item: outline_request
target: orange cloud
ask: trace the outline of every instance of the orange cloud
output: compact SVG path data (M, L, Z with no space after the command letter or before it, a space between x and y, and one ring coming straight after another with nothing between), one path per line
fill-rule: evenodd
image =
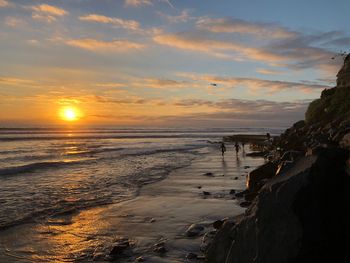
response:
M88 15L79 17L80 20L85 21L101 23L106 24L111 24L115 26L120 27L125 29L138 30L140 29L140 23L134 20L125 20L115 17L109 17L101 15L95 14L90 14Z
M57 17L59 17L64 16L69 14L68 11L58 7L46 4L40 4L42 5L33 6L29 8L33 10L32 17L33 19L37 20L41 20L45 21L49 23L55 21L56 21Z
M144 48L145 46L141 44L133 42L126 40L101 41L99 41L101 40L91 39L72 39L74 40L69 40L65 41L65 44L76 47L92 51L113 52L123 52L131 50L139 50Z
M5 7L9 6L9 2L5 0L0 0L0 9L1 7Z

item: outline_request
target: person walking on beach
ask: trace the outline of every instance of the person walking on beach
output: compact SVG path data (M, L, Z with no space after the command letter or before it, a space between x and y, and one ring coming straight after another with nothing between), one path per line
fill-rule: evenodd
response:
M224 153L226 152L226 147L224 143L225 142L221 142L220 148L221 148L222 153L222 157L224 157Z
M239 142L235 142L235 145L234 146L236 151L236 155L237 155L240 149L240 147L238 143Z
M270 133L267 133L266 136L268 141L270 141L271 137Z

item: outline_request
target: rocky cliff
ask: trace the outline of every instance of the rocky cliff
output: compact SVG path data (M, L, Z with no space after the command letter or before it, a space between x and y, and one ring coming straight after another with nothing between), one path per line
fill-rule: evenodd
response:
M338 86L330 90L323 91L320 99L311 104L306 115L306 120L296 123L275 140L271 152L281 154L273 160L249 175L248 189L244 193L245 198L253 201L244 215L232 221L226 221L223 227L219 230L207 251L207 258L209 263L247 263L251 262L268 263L291 263L316 262L325 260L331 262L350 262L350 255L347 250L347 241L350 237L350 217L348 211L350 195L346 193L350 190L350 161L349 156L350 144L350 88L349 83L350 59L348 55L344 61L344 65L338 74Z

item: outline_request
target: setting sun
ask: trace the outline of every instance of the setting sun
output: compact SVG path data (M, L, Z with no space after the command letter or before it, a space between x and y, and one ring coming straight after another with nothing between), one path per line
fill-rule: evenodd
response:
M79 119L80 115L79 110L73 107L65 107L60 110L60 115L61 119L65 120L66 121L75 121Z

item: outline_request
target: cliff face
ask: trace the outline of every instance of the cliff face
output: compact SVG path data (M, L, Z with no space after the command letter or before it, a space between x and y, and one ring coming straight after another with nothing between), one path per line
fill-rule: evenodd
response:
M344 60L344 64L340 71L338 72L337 77L337 87L350 87L350 54L348 54Z
M208 251L208 263L247 263L251 262L268 263L291 263L322 262L326 260L330 262L349 262L350 256L347 252L345 240L350 239L350 231L348 225L350 218L344 209L348 206L350 199L346 192L350 185L350 177L346 172L345 163L348 157L348 152L343 149L326 149L317 156L304 157L295 163L293 167L283 174L269 181L261 190L251 206L242 218L233 223L226 222L215 238Z
M286 153L298 153L302 156L292 163L291 162L277 175L271 175L271 171L259 173L267 169L259 168L255 171L259 176L250 176L257 187L244 192L254 191L253 202L244 215L232 222L226 222L217 234L207 252L207 258L209 263L300 263L324 261L335 262L350 262L350 255L347 251L347 243L343 241L350 239L350 229L348 225L350 217L346 211L350 201L350 195L346 193L350 190L350 105L350 55L344 60L344 65L338 74L338 86L332 89L323 91L320 99L310 104L305 121L298 122L288 129L275 141L273 146ZM283 158L274 160L275 165L283 165ZM246 194L246 199L252 195Z
M337 75L337 87L323 91L320 98L312 102L309 106L307 111L305 115L306 122L311 125L312 124L316 124L340 120L350 120L350 54L345 58L343 66Z

